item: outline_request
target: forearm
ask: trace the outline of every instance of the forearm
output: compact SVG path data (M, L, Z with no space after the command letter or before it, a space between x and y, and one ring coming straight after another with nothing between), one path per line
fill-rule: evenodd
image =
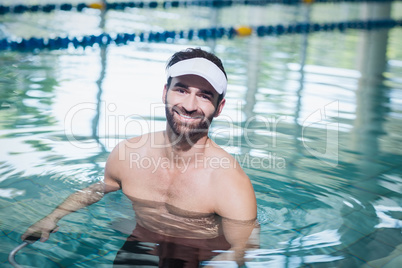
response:
M230 261L236 263L240 267L244 265L246 252L259 248L259 240L260 226L256 220L244 221L233 220L227 219L223 219L223 225L224 229L225 237L232 247L228 250L220 254L213 259L215 261Z
M57 223L60 219L69 214L84 207L88 206L100 200L107 191L105 191L104 182L100 182L94 184L75 193L71 195L51 213L45 217L28 228L26 232L20 237L24 240L29 236L40 237L42 241L46 241L49 237L49 232L55 232L58 228Z
M52 212L46 218L50 218L56 222L65 216L82 208L86 207L99 201L104 195L104 184L101 182L92 185L88 187L78 191L72 194Z

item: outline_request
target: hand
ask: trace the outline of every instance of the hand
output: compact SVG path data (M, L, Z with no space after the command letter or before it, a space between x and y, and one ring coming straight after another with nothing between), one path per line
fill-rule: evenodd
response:
M21 237L22 240L26 240L27 238L30 240L29 238L34 237L40 238L40 242L44 242L48 239L51 232L53 233L57 231L59 228L56 223L58 222L53 219L49 217L45 217L28 228L27 230Z
M214 257L210 260L204 262L202 267L205 268L223 267L228 268L235 268L239 267L235 260L236 259L235 254L235 252L231 249L227 250Z

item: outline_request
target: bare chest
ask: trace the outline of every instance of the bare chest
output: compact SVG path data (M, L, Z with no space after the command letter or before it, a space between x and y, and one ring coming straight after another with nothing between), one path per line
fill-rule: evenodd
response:
M166 203L184 210L195 212L208 213L213 213L213 202L212 197L209 193L210 181L210 175L206 172L202 170L186 170L186 171L166 169L159 169L152 172L145 170L140 170L127 175L122 182L122 187L123 191L128 197L132 197L140 199Z

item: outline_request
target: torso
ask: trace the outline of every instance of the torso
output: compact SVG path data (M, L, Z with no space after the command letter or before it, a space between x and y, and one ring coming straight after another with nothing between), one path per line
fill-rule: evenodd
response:
M214 210L214 200L210 192L215 174L214 168L199 161L206 158L216 157L217 148L211 148L204 153L197 155L197 160L191 163L174 163L167 158L164 148L152 148L151 143L137 149L127 148L126 159L119 162L120 174L119 178L123 193L132 200L138 223L154 232L170 233L174 236L179 230L188 229L184 236L191 238L212 238L221 234L218 218ZM164 135L160 132L155 134L154 140L160 141Z
M131 197L131 199L136 216L136 220L137 224L144 227L150 231L168 236L184 238L199 239L207 239L214 238L222 234L221 225L221 220L219 216L213 213L205 213L193 212L181 209L164 202L155 202Z

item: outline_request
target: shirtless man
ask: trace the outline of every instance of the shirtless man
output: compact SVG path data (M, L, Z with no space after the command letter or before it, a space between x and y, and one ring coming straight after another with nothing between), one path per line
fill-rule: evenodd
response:
M159 236L197 240L202 239L214 239L223 235L228 243L229 251L214 258L214 260L230 260L242 263L245 250L249 247L249 238L254 228L257 215L256 199L251 182L234 158L215 143L208 136L208 129L213 118L219 116L225 104L225 96L227 84L226 74L220 60L214 55L199 49L189 49L173 54L167 65L168 79L163 91L163 102L165 106L167 122L165 131L151 133L126 140L118 144L111 153L106 163L104 181L92 185L71 195L49 215L33 225L22 236L22 240L34 233L41 233L41 241L47 240L51 231L57 229L57 222L67 214L99 201L104 194L121 189L126 196L133 202L137 225L135 239L143 240L144 230L149 231L156 240ZM150 165L140 165L146 163L158 163L158 167Z

